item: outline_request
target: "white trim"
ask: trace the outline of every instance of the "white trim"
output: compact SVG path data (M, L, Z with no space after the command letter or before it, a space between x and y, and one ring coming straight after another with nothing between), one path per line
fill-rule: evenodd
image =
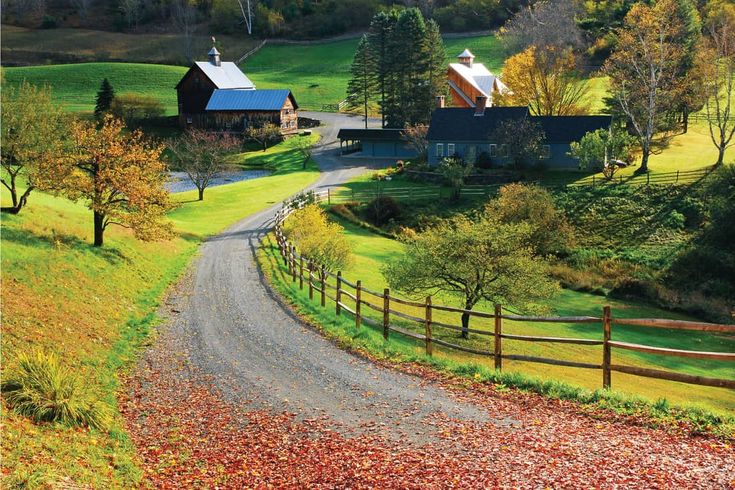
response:
M444 144L442 143L437 143L436 146L436 156L439 158L443 158L444 156Z
M447 146L447 156L451 157L455 155L456 152L454 143L448 143Z

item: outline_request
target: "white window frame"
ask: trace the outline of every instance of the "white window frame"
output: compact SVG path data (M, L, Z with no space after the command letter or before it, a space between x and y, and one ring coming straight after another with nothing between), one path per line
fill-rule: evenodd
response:
M442 143L437 143L436 146L436 156L439 158L443 158L444 156L444 144Z
M489 156L492 158L494 158L498 156L498 148L497 144L490 144L489 147Z
M455 144L453 143L448 143L447 146L447 156L450 157L454 156L456 153Z

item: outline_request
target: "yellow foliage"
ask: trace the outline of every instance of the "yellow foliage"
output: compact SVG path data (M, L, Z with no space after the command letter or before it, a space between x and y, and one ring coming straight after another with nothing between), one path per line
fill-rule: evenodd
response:
M342 226L329 220L322 208L315 204L310 204L296 211L288 218L283 229L285 235L296 247L299 253L307 257L319 267L323 267L327 272L333 272L348 265L350 258L350 244L344 235ZM321 270L317 270L317 274L321 274Z

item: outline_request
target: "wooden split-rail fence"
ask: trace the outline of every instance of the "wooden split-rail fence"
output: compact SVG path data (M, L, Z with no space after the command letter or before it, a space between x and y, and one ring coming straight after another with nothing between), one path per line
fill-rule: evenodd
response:
M289 242L282 231L282 222L297 208L286 206L276 214L274 232L281 257L293 283L298 283L300 289L308 288L308 298L313 301L316 295L321 306L327 308L327 298L334 304L336 317L345 312L353 317L357 328L364 324L381 329L384 338L389 340L391 332L422 342L427 355L432 356L436 345L476 355L493 358L495 370L503 370L503 360L521 361L571 367L602 370L602 387L611 388L612 372L706 386L735 389L735 379L715 378L614 363L612 355L613 349L684 358L732 362L735 375L735 352L712 352L665 348L613 340L613 325L621 325L718 333L735 335L735 325L664 319L614 317L609 305L603 308L600 316L576 316L552 317L519 315L504 312L501 305L496 305L492 313L433 304L431 296L427 296L424 301L413 301L396 296L387 287L381 292L364 287L359 279L353 283L339 272L334 274L298 253L294 245ZM503 347L503 340L557 344L571 344L602 347L600 363L572 361L508 353ZM436 327L462 333L463 327L436 321L433 312L446 312L492 320L493 330L469 328L463 331L492 338L491 349L485 350L457 344L438 338L433 332ZM602 339L594 339L521 335L503 332L504 321L577 324L600 324ZM398 310L395 305L417 308L424 314L419 317ZM418 324L423 334L397 325L397 321ZM366 316L363 311L363 306L378 313L382 321ZM355 308L346 304L345 297L350 299Z

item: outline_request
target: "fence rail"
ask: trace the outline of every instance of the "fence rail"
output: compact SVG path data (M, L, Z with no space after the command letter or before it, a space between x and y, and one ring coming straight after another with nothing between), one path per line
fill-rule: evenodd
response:
M391 332L423 342L427 356L431 356L435 345L494 359L495 369L502 370L502 360L510 360L578 368L602 370L602 388L611 388L612 371L638 376L706 386L735 389L735 379L710 378L669 371L616 364L612 362L613 349L625 350L657 355L735 362L735 352L708 352L658 347L612 340L613 325L623 326L628 325L650 328L667 328L730 334L735 335L735 325L663 319L613 317L611 307L605 306L600 317L584 316L543 317L504 313L501 305L496 305L493 313L433 304L430 296L423 302L395 297L387 287L382 293L363 287L361 281L349 281L339 271L336 275L299 254L283 233L282 224L295 207L285 206L276 213L274 230L279 251L292 282L298 282L300 290L309 287L309 298L313 300L313 290L320 291L321 306L326 307L326 297L335 303L335 315L340 315L344 311L352 315L358 328L364 324L382 329L383 337L389 340ZM600 364L509 353L503 349L503 339L515 341L581 345L603 347ZM504 321L579 324L597 324L601 326L602 339L520 335L503 332ZM471 333L492 337L492 351L457 344L435 337L434 328ZM484 330L434 321L434 311L456 313L476 318L493 320L493 330ZM423 310L421 317L396 310L393 303ZM408 322L424 329L421 333L395 325L396 320ZM381 315L383 321L363 315L363 306ZM354 308L344 303L343 296L354 301ZM334 297L324 292L328 289L335 291ZM326 195L326 191L317 194L319 200ZM374 300L365 299L364 293L373 296Z

